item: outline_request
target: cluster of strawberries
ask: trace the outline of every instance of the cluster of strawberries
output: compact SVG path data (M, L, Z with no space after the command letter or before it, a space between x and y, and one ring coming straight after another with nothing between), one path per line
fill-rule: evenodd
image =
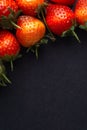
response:
M11 83L9 79L6 76L5 66L4 66L3 62L8 60L11 64L11 68L13 71L13 66L12 62L20 55L21 46L33 51L36 55L38 58L37 48L42 44L47 43L47 38L51 37L52 40L55 39L55 35L61 36L63 37L69 35L69 34L75 36L79 43L80 41L75 31L75 28L78 27L87 30L87 0L77 0L79 1L71 0L52 0L48 1L42 0L0 0L0 84L1 86L5 86L8 84L6 83Z

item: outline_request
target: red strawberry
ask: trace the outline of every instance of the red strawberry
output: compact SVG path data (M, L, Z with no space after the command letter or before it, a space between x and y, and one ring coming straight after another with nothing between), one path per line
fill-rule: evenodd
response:
M6 60L6 61L10 61L14 60L17 56L20 50L20 47L18 42L14 36L13 34L6 30L2 30L1 32L0 30L0 58Z
M44 0L16 0L17 5L18 3L19 10L20 8L23 12L23 14L26 14L31 16L35 16L36 15L36 11L39 5L40 5L44 3Z
M52 2L65 5L73 5L75 1L76 0L51 0Z
M20 16L18 19L17 25L21 27L21 29L19 28L17 28L16 32L16 36L21 45L25 47L29 47L36 44L38 42L44 37L46 29L45 30L45 26L39 19L29 16Z
M2 58L6 56L13 57L17 55L19 53L20 47L16 39L13 34L6 30L2 30L1 32L0 30L0 57Z
M76 4L75 11L75 15L76 19L79 24L85 24L86 21L87 23L87 0L78 0Z
M18 7L15 1L13 0L0 0L0 16L5 15L3 16L8 16L10 13L11 12L7 9L10 8L15 12L17 12L18 8Z
M57 5L51 4L49 4L46 11L47 11L46 16L46 21L49 28L54 34L58 35L62 35L63 32L69 30L72 26L72 22L74 19L75 18L74 15L73 11L68 7L63 5L59 5L55 4Z

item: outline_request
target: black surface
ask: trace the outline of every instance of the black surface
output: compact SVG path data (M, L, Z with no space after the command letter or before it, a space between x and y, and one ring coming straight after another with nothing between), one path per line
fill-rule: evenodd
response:
M87 130L87 32L85 32L80 30L79 29L78 34L82 43L80 44L73 38L68 38L60 39L59 37L55 43L48 42L50 43L41 47L39 53L39 59L38 61L36 60L34 55L30 53L29 54L25 54L22 59L16 61L14 65L14 72L12 73L11 74L8 70L8 74L12 81L12 85L7 87L8 88L0 88L0 130Z

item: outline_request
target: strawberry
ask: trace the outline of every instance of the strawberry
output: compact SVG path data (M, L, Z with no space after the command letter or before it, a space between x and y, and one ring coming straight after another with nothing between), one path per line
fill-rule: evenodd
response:
M46 12L46 22L49 28L54 34L58 35L62 35L63 32L69 30L72 26L72 24L75 18L74 15L73 11L68 7L63 5L53 4L49 4L46 10L47 14Z
M12 63L11 61L15 59L17 57L20 50L20 48L19 44L14 35L10 32L6 30L2 30L1 32L0 30L0 58L5 60L6 61L10 61Z
M75 2L75 0L51 0L52 2L64 5L73 5Z
M78 23L79 24L84 25L87 21L87 0L78 0L75 7L75 14L76 20Z
M17 19L21 12L19 9L18 11L18 7L15 1L13 0L0 0L0 28L5 29L12 29L17 27L16 24Z
M23 12L23 14L30 15L31 16L35 16L37 13L38 6L44 3L44 0L16 0L17 5L18 3L19 10L20 8Z
M46 29L45 30L45 25L43 24L44 23L39 20L39 19L29 16L20 16L18 19L17 25L21 27L19 28L17 28L16 31L16 36L20 44L25 47L29 47L36 44L38 42L44 37Z
M0 17L4 15L4 16L8 16L10 13L9 8L10 8L15 12L17 12L18 8L18 7L15 1L13 0L0 0Z

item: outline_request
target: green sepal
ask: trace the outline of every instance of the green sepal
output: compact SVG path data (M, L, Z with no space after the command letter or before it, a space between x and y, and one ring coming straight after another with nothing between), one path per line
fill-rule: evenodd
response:
M11 84L11 82L6 75L6 69L1 59L0 60L0 86L7 86L7 84Z
M87 23L86 21L84 25L80 25L79 28L87 31Z
M11 29L12 30L14 28L19 28L21 27L17 26L16 22L17 24L17 20L22 11L20 10L17 11L19 12L15 12L10 8L7 9L11 12L10 13L8 16L2 16L0 19L0 28L5 29Z
M38 51L40 46L48 43L48 39L44 37L44 38L39 41L39 42L32 46L28 48L26 52L28 53L30 51L35 54L37 60L39 56L39 51Z
M80 40L78 36L75 31L76 26L77 26L76 22L74 23L73 24L70 29L63 32L61 36L61 37L74 36L79 43L80 43Z
M42 15L41 11L43 11L44 15L46 14L46 7L48 6L48 2L45 2L43 3L37 6L39 7L36 9L37 17L40 19L42 19Z
M49 33L49 37L48 38L54 42L56 39L54 35L49 28L46 22L45 16L46 14L46 8L48 5L48 3L46 2L42 3L44 4L39 5L36 11L37 13L37 17L44 23L46 28Z
M22 55L17 53L14 57L14 55L12 56L6 55L3 57L1 57L2 61L5 61L10 63L10 67L12 72L14 67L13 62L17 59L18 59L22 57Z

